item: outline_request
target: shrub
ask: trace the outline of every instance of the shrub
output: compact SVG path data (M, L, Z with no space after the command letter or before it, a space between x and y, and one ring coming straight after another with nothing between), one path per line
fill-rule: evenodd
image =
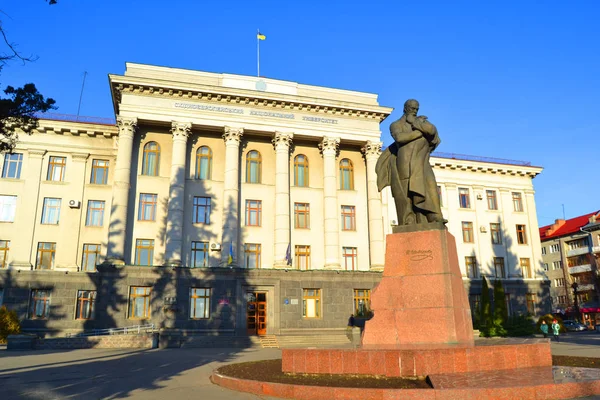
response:
M0 309L0 343L6 343L8 335L17 334L21 333L21 328L19 320L16 311L10 311L3 305Z
M545 315L540 317L537 322L536 327L536 332L539 333L541 332L540 327L543 319L546 323L548 326L548 334L552 336L552 330L551 328L552 322L555 318L560 326L560 333L566 333L567 331L563 324L563 323L562 319L551 314L547 314Z
M533 321L529 315L514 315L509 318L506 325L507 335L510 336L530 336L534 334L536 327Z
M479 322L480 324L480 336L485 337L490 337L490 331L492 328L491 301L490 302L489 288L487 280L484 276L482 280L481 309Z

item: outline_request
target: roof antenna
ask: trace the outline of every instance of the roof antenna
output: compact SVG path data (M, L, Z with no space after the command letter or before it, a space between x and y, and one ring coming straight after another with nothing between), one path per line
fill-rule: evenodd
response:
M563 220L566 220L565 215L565 209L564 204L562 204Z
M77 113L77 121L78 121L80 113L80 110L82 99L84 88L86 78L87 74L87 71L84 71L83 81L82 84L80 96Z

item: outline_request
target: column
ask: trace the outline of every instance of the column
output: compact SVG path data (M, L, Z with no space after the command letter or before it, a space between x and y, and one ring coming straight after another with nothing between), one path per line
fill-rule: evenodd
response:
M165 261L167 266L182 266L182 252L184 213L184 196L186 164L187 141L192 125L191 123L173 121L171 130L173 143L171 163L170 185L167 220Z
M274 254L274 261L275 267L287 267L286 255L288 246L290 245L290 177L289 168L290 162L289 158L290 150L290 145L293 137L293 133L276 132L273 140L276 156L275 187L275 222L274 235L275 239Z
M117 119L117 124L119 131L116 162L114 178L113 192L109 226L107 254L107 261L113 264L124 265L126 261L125 254L125 245L127 226L127 212L129 195L131 166L133 144L133 140L137 124L137 118L128 118L119 116Z
M227 266L231 247L233 250L233 264L239 266L238 258L239 218L239 192L240 188L239 175L240 149L240 144L244 129L225 126L224 131L223 138L225 142L225 163L224 186L224 194L222 207L223 213L223 225L222 248L221 252L222 256L222 265Z
M320 146L323 158L323 168L324 184L323 188L324 198L324 233L325 255L325 269L340 269L339 248L340 210L338 209L337 198L337 191L338 185L336 177L337 166L336 161L337 152L340 140L339 138L324 137Z
M381 152L382 142L377 142L367 141L366 145L362 148L366 160L368 212L369 240L370 256L370 270L383 271L385 260L385 253L382 206L381 197L377 185L376 164Z

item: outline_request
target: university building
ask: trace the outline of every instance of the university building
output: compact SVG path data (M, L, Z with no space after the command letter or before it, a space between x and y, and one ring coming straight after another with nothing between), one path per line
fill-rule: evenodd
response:
M367 315L371 290L380 279L385 259L385 235L391 232L395 214L389 191L377 192L375 165L381 151L380 124L393 110L379 105L375 94L319 87L263 78L201 72L128 63L125 75L109 75L116 120L47 115L31 136L22 133L15 152L3 156L0 186L0 302L18 311L26 330L57 334L69 331L147 324L199 334L291 334L299 332L324 333L344 328L349 314ZM482 275L504 280L511 311L538 314L547 306L548 288L542 269L539 241L532 180L542 169L527 164L440 154L432 159L449 231L455 235L466 288L476 306Z

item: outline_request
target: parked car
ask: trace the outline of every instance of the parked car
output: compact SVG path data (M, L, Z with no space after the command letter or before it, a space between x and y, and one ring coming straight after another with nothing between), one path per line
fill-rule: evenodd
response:
M568 331L576 332L579 331L585 331L588 329L585 325L575 321L571 320L565 320L564 319L563 324L567 330Z

